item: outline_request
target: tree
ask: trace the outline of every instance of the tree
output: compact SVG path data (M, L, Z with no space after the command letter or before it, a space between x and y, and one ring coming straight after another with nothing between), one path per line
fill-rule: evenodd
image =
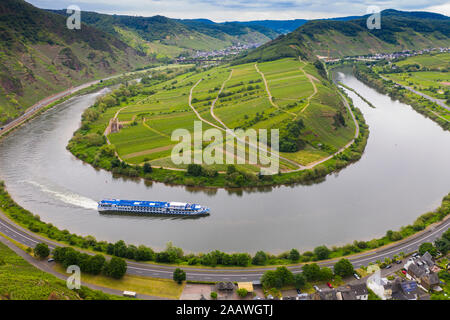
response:
M146 173L150 173L152 172L152 168L150 164L147 161L145 164L144 162L143 168L143 172Z
M217 292L212 291L210 294L210 297L213 299L217 299L218 295Z
M248 292L245 288L240 288L242 289L238 289L237 292L238 295L243 298L247 296Z
M305 277L308 281L316 281L320 279L320 267L315 263L310 263L312 264L307 264L302 267L302 270Z
M289 260L291 260L293 262L297 262L300 258L300 254L298 250L294 248L295 249L291 249L290 253L289 251L289 257L288 255Z
M319 280L324 281L329 281L333 279L333 272L330 268L326 267L324 267L320 269L319 278Z
M137 250L135 255L135 259L138 261L150 261L153 259L154 255L154 254L153 250L143 245L140 245Z
M203 170L201 165L197 164L189 164L187 170L187 174L193 176L199 176L201 175Z
M293 277L293 273L285 267L284 266L282 267L278 267L275 272L276 272L277 276L281 279L282 285L283 286L285 286L293 283L294 278Z
M434 247L432 243L426 242L420 245L418 252L422 255L426 253L428 251L433 257L437 256L438 252L436 248Z
M252 263L255 265L265 265L268 259L268 257L266 253L262 251L258 251L255 255L252 260Z
M50 250L47 244L43 243L39 243L35 246L34 250L34 254L41 259L47 258L49 256L50 252Z
M114 245L114 255L118 257L126 257L127 250L127 246L123 240L118 240Z
M347 259L340 259L334 266L334 273L344 278L345 277L353 275L355 272L353 266L349 260Z
M314 250L314 254L316 255L319 260L323 260L328 258L331 252L326 246L322 245L323 246L316 247Z
M96 275L101 273L106 261L105 257L103 255L97 254L99 255L91 256L88 260L88 272Z
M274 288L281 288L283 284L281 278L278 277L277 273L273 270L268 270L270 271L266 271L261 278L261 283L263 287L267 289Z
M124 259L117 257L112 257L110 261L105 266L105 271L108 276L118 279L122 278L125 274L127 269L127 265Z
M436 239L435 244L436 247L438 251L445 255L446 254L450 251L450 241L443 237L439 239Z
M185 280L186 280L186 272L179 268L176 268L173 273L173 280L180 284Z
M294 284L297 289L303 288L306 284L306 278L303 273L298 273L294 275Z

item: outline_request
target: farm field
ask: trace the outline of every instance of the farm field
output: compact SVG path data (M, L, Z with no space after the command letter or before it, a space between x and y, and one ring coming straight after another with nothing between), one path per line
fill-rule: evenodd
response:
M287 58L269 62L199 68L172 71L160 70L153 77L121 89L122 98L110 107L102 107L97 117L90 122L88 133L104 134L120 159L131 165L142 165L147 162L152 166L185 171L188 165L171 162L172 149L179 141L171 138L175 130L182 129L193 134L196 126L200 126L203 134L214 127L225 138L227 130L265 130L278 129L280 142L280 172L293 171L333 154L354 138L355 124L336 89L328 80L323 78L312 64L295 58ZM236 141L235 136L228 136L228 140L218 141L214 138L204 139L201 148L223 162L204 164L205 168L218 172L226 172L231 159L239 170L256 174L266 165L271 153L256 157L255 150L270 150L269 146L255 140L252 148ZM96 105L108 105L108 96L100 99ZM119 130L111 130L110 121L119 123ZM195 158L196 154L191 144L191 159Z
M385 77L399 84L412 88L433 98L440 100L448 106L450 106L450 73L448 72L450 68L450 53L443 53L439 54L428 54L411 57L394 63L396 68L394 73L383 74ZM450 120L450 111L440 106L434 105L432 108L434 112L444 119Z

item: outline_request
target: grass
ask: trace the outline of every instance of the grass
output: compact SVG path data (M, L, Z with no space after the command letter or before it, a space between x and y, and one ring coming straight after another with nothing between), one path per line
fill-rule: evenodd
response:
M123 299L120 297L106 294L83 287L80 293L67 288L65 282L50 274L44 272L34 267L8 247L0 242L0 300L48 300L52 299L65 300L75 300L90 299Z
M81 281L87 283L122 291L131 291L142 294L173 299L179 299L186 283L180 285L170 279L163 279L132 275L127 274L121 279L114 279L101 275L83 274L81 276ZM54 270L60 273L65 273L64 267L55 263Z
M138 165L148 161L153 165L185 169L184 165L172 164L169 157L174 143L170 138L173 131L182 128L192 133L194 121L200 121L187 103L192 88L192 105L200 113L202 118L221 128L226 129L211 113L210 109L214 100L218 97L217 102L214 107L214 113L228 128L261 129L278 129L287 122L294 120L306 104L306 99L313 95L314 90L306 74L316 79L321 77L308 63L294 59L282 59L257 65L267 78L268 86L278 105L274 106L270 103L262 77L257 71L253 63L234 66L221 66L209 69L179 74L169 79L150 86L114 107L106 109L97 120L90 124L91 132L103 132L110 119L117 115L124 126L119 132L109 134L108 138L121 158L132 164ZM310 102L310 108L301 116L305 124L304 137L310 145L297 153L283 155L293 161L303 165L318 160L345 145L352 137L354 126L333 87L317 80L319 92ZM346 113L347 125L341 128L334 128L333 115L342 111ZM239 167L255 172L260 170L259 166L246 164ZM282 163L282 171L290 171L292 164ZM208 123L202 122L203 131L212 128ZM323 150L316 149L319 144L331 146ZM153 91L152 95L146 95L143 91ZM218 170L225 170L226 166L219 166ZM219 91L223 85L223 90L218 98ZM193 85L198 82L193 90Z

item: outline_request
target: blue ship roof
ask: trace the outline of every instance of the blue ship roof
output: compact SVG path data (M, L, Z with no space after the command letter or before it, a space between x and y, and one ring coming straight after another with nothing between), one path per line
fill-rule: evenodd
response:
M99 204L108 205L138 207L166 208L178 208L191 209L193 210L201 208L201 206L197 204L184 203L178 202L171 202L151 201L129 200L120 200L114 199L112 200L103 200L99 202Z

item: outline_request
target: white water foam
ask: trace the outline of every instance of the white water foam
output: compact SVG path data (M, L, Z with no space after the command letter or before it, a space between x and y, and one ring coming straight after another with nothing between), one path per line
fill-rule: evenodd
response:
M34 181L29 181L25 181L25 182L38 187L44 192L52 195L61 201L65 203L83 208L93 210L97 210L97 202L89 198L71 192L57 191L50 189L49 187Z

